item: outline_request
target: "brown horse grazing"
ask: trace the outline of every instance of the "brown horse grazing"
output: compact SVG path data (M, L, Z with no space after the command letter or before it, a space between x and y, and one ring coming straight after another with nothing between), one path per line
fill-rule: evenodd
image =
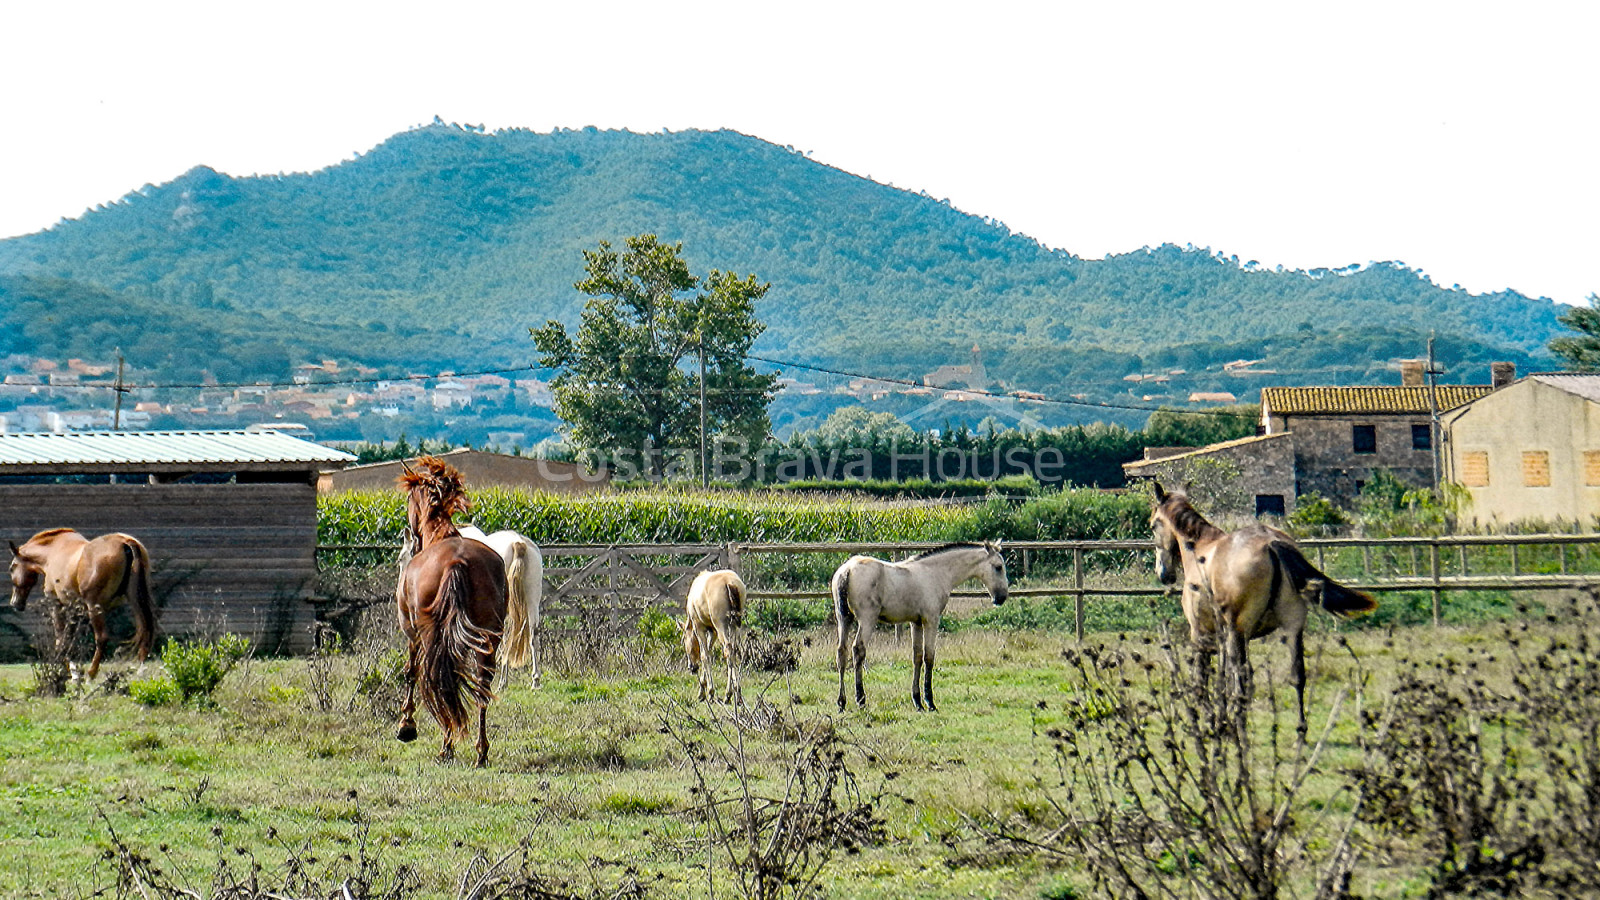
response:
M419 471L408 468L399 480L407 492L407 546L415 552L404 566L396 591L399 621L409 641L408 690L397 738L407 743L418 736L413 714L419 688L423 702L444 731L440 760L453 759L455 739L466 736L470 722L463 695L467 693L478 708L477 767L483 767L487 760L486 708L492 698L491 685L496 669L496 654L507 614L507 582L501 558L486 544L460 537L451 515L470 508L459 471L436 457L418 459Z
M52 613L58 657L67 651L69 609L80 605L86 611L95 637L95 651L86 676L91 680L96 677L109 640L106 612L126 600L132 610L135 627L134 643L141 665L147 659L154 641L155 613L150 584L150 565L147 550L136 538L115 532L90 540L70 529L58 528L37 533L20 547L9 541L13 556L9 571L12 584L11 607L23 612L32 589L43 577L42 595L59 603Z
M1155 507L1150 521L1155 538L1157 578L1165 585L1177 584L1179 560L1183 577L1182 605L1195 645L1214 651L1220 631L1225 666L1234 664L1240 689L1247 692L1249 675L1247 642L1281 630L1285 633L1291 658L1291 676L1297 692L1300 733L1306 732L1304 696L1306 682L1303 637L1309 604L1316 603L1339 617L1352 618L1377 608L1374 598L1334 582L1308 562L1287 534L1259 524L1226 533L1203 518L1181 492L1166 492L1158 482L1154 486Z
M721 646L728 665L728 686L724 703L732 703L736 697L743 701L737 670L741 649L740 635L747 590L741 578L732 570L703 571L694 579L686 603L685 644L691 672L700 672L698 700L708 700L714 692L714 677L710 666L713 647L713 633Z

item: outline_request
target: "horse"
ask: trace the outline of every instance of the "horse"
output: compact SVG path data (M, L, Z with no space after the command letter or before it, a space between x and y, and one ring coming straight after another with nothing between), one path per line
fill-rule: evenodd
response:
M747 592L745 584L737 573L727 570L700 572L692 583L686 603L685 648L689 660L691 673L699 673L699 700L708 700L714 692L714 679L711 667L713 635L721 645L728 667L728 686L724 703L731 703L736 696L742 701L737 668L741 653L741 627Z
M1296 687L1300 734L1306 733L1305 700L1304 629L1310 604L1316 603L1339 618L1353 618L1376 609L1373 597L1335 582L1312 565L1285 532L1258 524L1227 533L1200 516L1183 492L1168 492L1155 482L1151 527L1154 535L1157 577L1163 585L1176 585L1181 567L1183 580L1181 600L1193 644L1205 651L1215 651L1220 633L1224 662L1235 666L1241 695L1249 694L1248 642L1281 631L1285 634L1291 661L1291 679Z
M20 547L8 541L13 556L9 570L12 586L11 607L24 612L31 589L43 578L42 594L58 604L51 612L58 658L67 652L69 607L81 606L87 613L95 638L95 649L87 674L88 681L95 679L109 641L106 612L126 600L132 611L135 627L133 642L142 666L154 645L155 611L150 584L151 570L147 549L137 539L122 533L106 534L91 540L66 527L40 531ZM74 682L79 678L76 663L71 664Z
M440 761L454 759L454 741L467 733L470 724L462 693L468 694L478 709L477 768L487 765L486 709L493 698L491 688L507 616L507 581L501 558L485 543L461 537L451 515L470 509L460 473L444 461L432 456L419 458L417 471L407 466L398 480L407 493L406 544L413 554L404 566L395 592L400 625L408 640L407 693L397 738L406 743L418 737L414 716L417 693L444 733Z
M486 534L475 526L460 526L458 530L462 537L485 543L499 555L503 562L508 586L508 607L503 639L500 646L499 663L511 668L519 668L532 663L531 685L537 687L542 683L538 660L543 582L543 557L537 545L518 532L507 530Z
M845 687L846 641L852 626L856 630L853 653L857 707L866 706L862 672L869 637L876 623L912 625L912 699L917 710L937 711L932 694L932 677L939 620L956 585L974 577L982 581L996 606L1003 604L1009 594L1004 560L998 542L961 542L926 551L902 562L889 562L866 556L851 556L830 579L838 629L836 658L839 675L838 707L841 712L846 708Z

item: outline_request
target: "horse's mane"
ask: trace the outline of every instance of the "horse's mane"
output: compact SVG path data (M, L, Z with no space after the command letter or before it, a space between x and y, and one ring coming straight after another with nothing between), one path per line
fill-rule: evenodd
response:
M973 548L986 548L985 544L974 542L953 542L939 547L930 549L913 556L910 560L918 560L955 550Z
M1187 540L1195 540L1208 538L1223 534L1224 532L1204 518L1191 504L1185 494L1171 493L1161 502L1160 507L1166 514L1176 532Z
M397 479L400 484L409 494L424 490L428 521L441 521L453 528L451 517L457 513L464 513L470 511L470 501L465 490L463 478L459 471L438 457L424 456L417 460L418 469L407 468Z
M44 530L37 533L30 538L28 542L30 543L44 539L72 532L74 529L63 527Z

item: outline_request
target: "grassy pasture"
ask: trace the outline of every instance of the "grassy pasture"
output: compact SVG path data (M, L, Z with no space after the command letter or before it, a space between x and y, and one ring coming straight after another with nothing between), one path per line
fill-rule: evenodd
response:
M686 747L661 726L715 744L714 711L692 702L693 684L675 647L641 639L622 649L605 671L551 671L537 691L514 677L490 711L491 757L488 770L435 762L437 727L419 713L422 739L408 746L394 741L393 694L370 688L393 665L393 644L378 640L348 654L313 660L251 659L223 682L213 708L140 706L125 694L100 688L53 700L29 696L34 675L27 666L0 667L0 897L80 897L116 883L111 863L102 860L111 832L202 893L220 859L259 862L270 877L291 856L314 871L347 872L363 844L384 873L411 866L426 896L456 896L460 876L480 850L493 859L518 847L536 869L572 876L581 889L612 884L631 868L654 896L736 895L724 858L708 850ZM1066 710L1089 689L1063 662L1062 653L1076 646L1069 633L966 628L942 638L935 689L941 713L917 716L910 707L908 649L880 630L869 657L867 711L835 712L832 637L822 630L793 633L800 668L790 674L747 673L746 698L765 717L721 732L741 739L757 793L780 795L796 742L806 732L832 726L865 793L879 794L887 840L835 855L821 877L826 897L1088 897L1088 876L1068 859L1014 852L985 841L977 822L1049 827L1057 772L1048 731L1068 721ZM1505 640L1498 626L1348 631L1349 653L1324 629L1308 646L1313 724L1357 669L1369 676L1363 696L1376 709L1406 667L1463 659L1490 680L1506 677L1485 654ZM1355 891L1366 896L1408 896L1420 890L1426 862L1421 843L1388 836L1374 840L1356 873ZM1342 771L1362 760L1349 703L1304 794L1310 809L1349 804ZM1292 708L1281 645L1258 645L1257 710ZM1144 633L1095 635L1090 644L1110 649L1152 648ZM713 771L715 790L736 797L733 777Z

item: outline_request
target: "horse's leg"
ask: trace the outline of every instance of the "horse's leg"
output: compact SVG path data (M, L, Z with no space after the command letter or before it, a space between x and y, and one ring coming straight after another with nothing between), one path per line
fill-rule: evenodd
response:
M541 685L541 677L539 665L539 659L542 643L542 628L538 625L532 625L530 638L531 660L531 686L538 689Z
M922 628L924 645L923 650L923 694L929 712L937 712L932 693L932 674L934 667L936 642L939 626L935 623L924 623Z
M837 624L838 633L836 649L836 663L839 681L839 687L837 699L837 705L840 712L846 710L846 649L850 626L850 622L841 616Z
M67 629L71 618L68 613L65 602L59 600L51 604L50 612L55 659L63 663L68 667L70 682L76 684L80 678L79 666L71 659L70 636Z
M477 769L486 767L488 752L488 742L486 728L486 705L481 705L479 709L478 724L478 737L476 747L478 752L476 764Z
M738 678L738 647L737 640L734 636L736 629L723 623L718 623L718 634L728 667L728 684L726 696L724 702L732 704L736 697L742 706L742 690Z
M417 738L417 730L414 718L414 713L416 702L416 684L418 673L418 656L419 646L416 637L409 637L408 663L406 669L407 695L401 711L401 719L397 739L403 742L411 742Z
M913 621L910 625L911 639L912 671L911 690L914 708L920 713L924 708L920 691L921 677L924 661L923 655L924 627L920 621Z
M452 736L447 732L444 737L441 751L438 757L440 762L448 762L453 760L455 756Z
M698 653L698 679L699 685L698 700L705 701L711 699L714 689L714 679L712 667L712 656L714 649L710 641L711 631L697 622L693 625Z
M1306 675L1304 657L1304 639L1303 630L1294 629L1288 639L1290 659L1290 675L1297 692L1298 726L1296 731L1302 740L1308 732L1305 711L1305 697Z
M858 617L853 651L854 673L857 705L862 709L865 705L865 695L863 679L863 668L867 653L867 645L877 619L877 611L872 609L872 615Z
M87 680L91 681L96 678L109 638L109 632L104 611L101 607L90 605L88 609L89 618L95 641L95 649L87 673Z

